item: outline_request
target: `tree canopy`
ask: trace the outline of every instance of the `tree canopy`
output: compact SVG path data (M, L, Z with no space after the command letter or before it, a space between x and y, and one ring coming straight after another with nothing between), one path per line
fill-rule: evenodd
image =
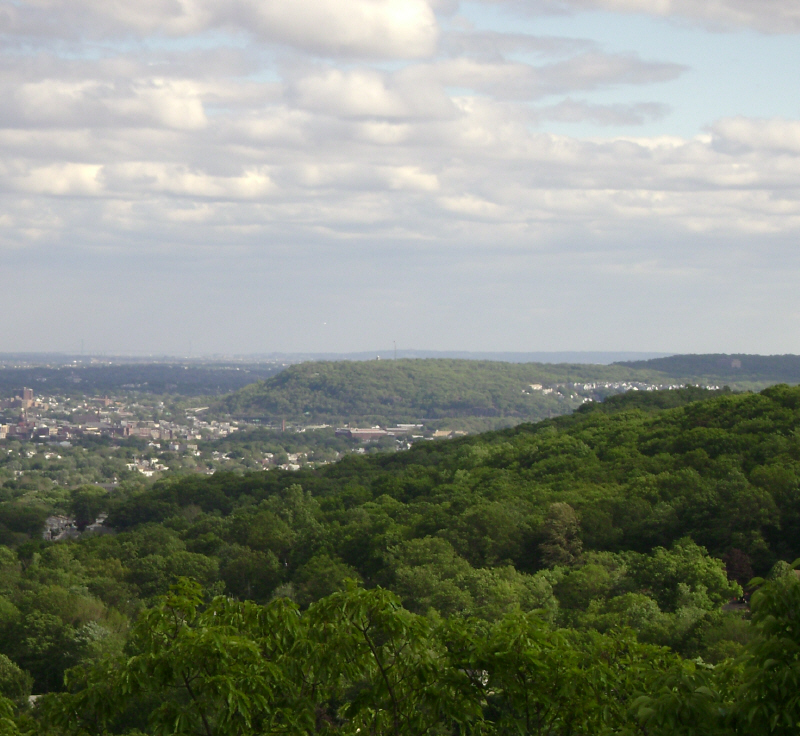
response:
M0 728L54 729L58 733L403 733L680 734L796 733L798 720L796 614L800 584L791 562L800 556L800 389L776 385L757 394L706 393L690 388L664 396L631 394L550 420L451 441L419 443L406 452L354 456L318 469L165 478L145 490L109 492L77 487L68 502L86 520L102 508L114 533L52 543L34 533L41 521L16 500L1 505L9 535L0 556ZM752 598L752 621L743 593L754 573L768 580ZM25 706L30 692L41 695L32 711Z

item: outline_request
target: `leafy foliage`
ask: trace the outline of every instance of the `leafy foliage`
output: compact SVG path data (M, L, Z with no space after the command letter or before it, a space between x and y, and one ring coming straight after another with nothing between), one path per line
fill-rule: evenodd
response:
M68 692L45 696L39 708L39 720L63 734L135 733L140 725L130 708L131 701L147 714L147 731L156 734L323 733L398 736L416 734L526 734L568 736L572 734L718 736L797 733L797 699L791 655L763 660L785 644L785 624L796 617L785 607L800 585L793 577L764 587L759 605L760 637L740 660L718 667L681 659L666 649L640 644L625 630L609 635L554 628L535 613L509 613L493 624L458 617L444 620L421 617L401 608L396 597L382 589L367 591L353 586L319 601L303 613L283 598L264 606L218 597L205 603L201 589L189 581L179 581L168 595L140 616L129 646L131 656L111 658L68 673Z
M69 692L50 696L42 703L43 719L64 733L124 732L129 699L159 704L149 709L148 730L155 734L298 733L326 732L346 734L497 733L561 734L616 729L632 719L624 697L619 697L664 671L676 658L665 651L636 644L630 637L617 640L599 635L584 637L553 629L533 615L509 615L490 628L467 620L436 622L404 610L395 596L381 589L366 591L351 587L318 602L302 614L283 599L262 607L218 597L203 607L200 588L184 580L138 621L130 646L134 654L69 673Z

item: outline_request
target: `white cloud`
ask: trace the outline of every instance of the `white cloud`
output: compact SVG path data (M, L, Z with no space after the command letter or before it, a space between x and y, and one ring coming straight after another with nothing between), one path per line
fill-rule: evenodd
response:
M110 194L115 192L131 194L144 191L147 197L161 193L174 196L196 198L248 200L268 196L274 192L275 188L268 171L254 167L246 169L235 176L224 177L215 175L203 170L196 170L184 165L168 165L156 162L141 161L143 162L128 162L104 167L103 176Z
M412 130L411 126L407 123L402 122L398 123L393 121L365 121L354 131L356 136L368 143L372 143L387 146L393 146L406 142Z
M329 67L300 76L291 85L291 97L299 107L317 112L345 117L364 118L423 118L452 117L455 111L451 101L444 93L435 76L431 76L413 67L394 74L390 74L371 69L341 70Z
M767 33L782 34L800 32L800 7L791 0L483 0L487 2L498 2L514 6L526 13L567 11L599 9L622 13L646 14L664 17L684 18L699 22L716 29L725 29L745 27Z
M451 32L442 37L442 46L447 53L456 56L470 56L485 60L498 61L504 59L508 54L520 52L548 57L570 55L595 49L595 44L589 40L581 39L535 36L528 34L470 30L459 32Z
M58 163L48 166L36 166L28 168L23 164L19 166L23 171L9 177L8 183L10 187L21 192L34 194L78 196L95 195L100 193L102 188L99 179L102 167L97 165L76 163Z
M644 61L633 55L609 54L597 52L576 54L565 60L539 66L507 61L493 62L481 61L464 57L441 61L416 74L420 79L436 79L446 86L463 87L499 98L514 99L535 99L550 95L567 93L578 90L589 90L621 84L646 84L674 79L685 70L679 65Z
M458 103L447 93L448 89L468 90L499 99L512 100L534 100L549 96L625 84L642 84L673 79L684 70L678 65L644 61L632 55L610 55L594 51L578 54L558 62L536 66L519 62L483 60L462 56L409 66L392 73L370 68L342 69L332 66L295 70L289 86L289 99L294 105L305 110L346 118L423 119L453 119ZM655 109L639 108L639 119ZM622 115L621 109L616 112L618 121Z
M608 104L597 104L568 98L556 104L545 107L536 108L532 116L534 120L541 121L580 122L589 121L597 125L637 125L649 120L661 119L669 113L669 106L656 103Z
M514 214L506 208L494 202L469 194L464 195L441 197L438 202L444 209L457 215L469 219L484 219L492 221L507 221Z
M750 150L761 149L800 154L800 121L777 119L761 120L738 117L721 120L714 124L713 131L718 138L718 142L721 147L745 148Z
M280 223L286 238L303 238L318 230L356 239L401 228L417 237L454 238L469 221L516 225L508 241L575 234L622 233L627 241L645 232L764 233L800 234L800 124L796 121L720 120L711 135L696 137L582 139L530 131L525 114L482 97L454 98L455 115L448 119L407 120L397 124L343 119L332 128L326 113L292 112L282 106L244 122L210 119L205 128L175 130L157 146L172 151L173 162L151 157L153 137L131 138L123 148L98 130L93 144L81 134L62 149L48 142L51 132L0 132L0 150L6 163L0 173L0 185L6 193L66 198L86 196L115 207L129 201L129 219L145 204L163 213L155 221L139 220L138 228L159 227L156 222L195 221L197 213L186 215L186 201L209 202L201 218L237 240L243 234L232 223L248 222L248 232ZM81 214L56 204L66 232L79 225ZM491 242L492 234L473 223L468 243ZM287 150L285 141L299 128L303 146ZM5 210L21 231L27 227L25 215ZM254 143L243 146L242 130L250 134ZM222 210L211 206L214 202L227 203Z
M70 127L100 127L104 126L163 127L181 130L199 130L207 124L202 98L209 91L201 88L192 80L154 78L116 82L99 79L68 79L48 78L16 84L0 84L6 102L0 114L0 122L8 125L57 128Z
M417 166L396 166L383 168L382 172L390 188L394 190L404 190L434 192L440 190L440 183L437 176L434 174L426 172Z
M241 3L243 16L254 21L253 30L265 39L291 44L311 51L337 55L356 55L410 59L430 56L435 52L438 35L438 26L430 6L423 0L297 0L249 0Z
M197 86L190 82L165 80L155 78L142 83L133 83L130 96L108 102L107 107L113 113L129 120L153 121L169 128L192 130L201 129L207 125L207 120Z
M723 26L734 27L738 26L747 27L770 33L800 33L800 7L794 2L783 0L703 0L699 3L695 0L569 0L577 6L598 6L612 11L646 13L664 16L681 16Z
M233 0L223 3L212 0L74 0L1 0L0 5L0 32L23 37L89 38L159 34L176 37L189 36L213 30L232 30L266 41L287 45L322 55L412 59L431 56L436 50L439 28L433 11L425 0L256 0Z
M405 117L411 113L408 103L398 91L389 88L385 75L375 70L342 71L334 67L300 78L294 85L297 101L302 108L349 117Z

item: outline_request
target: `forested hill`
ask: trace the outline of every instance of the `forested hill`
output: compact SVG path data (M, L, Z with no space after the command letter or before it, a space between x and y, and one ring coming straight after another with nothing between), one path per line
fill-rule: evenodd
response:
M572 415L454 441L418 444L406 452L373 456L352 456L318 471L195 478L159 483L147 494L129 499L112 514L112 522L121 528L166 519L192 504L205 513L233 513L246 497L249 504L277 497L298 483L312 497L327 530L323 540L304 537L301 529L292 530L294 542L281 552L291 561L288 570L298 569L317 552L336 555L374 582L383 580L386 546L429 536L443 539L474 566L513 564L516 569L532 571L548 563L541 547L547 517L552 504L569 504L580 520L580 543L585 550L644 552L688 536L718 557L737 549L758 572L766 572L778 559L800 558L800 389L777 385L758 394L723 394L697 401L706 392L696 389L668 392L674 408L660 409L658 393L615 397L611 406L588 405Z
M135 600L163 592L176 575L188 575L234 596L265 602L275 595L287 595L304 605L335 591L348 578L394 590L408 609L422 614L471 615L494 621L510 610L539 608L564 625L605 630L628 625L644 640L718 662L747 640L746 622L721 616L719 608L756 573L766 574L800 556L800 389L777 385L759 394L708 394L697 389L668 392L673 408L660 408L658 394L618 396L609 407L590 405L570 416L452 441L420 443L407 452L351 457L314 471L231 474L163 480L147 492L111 501L109 522L120 534L79 543L85 566L98 554L116 581L88 587L109 600Z
M441 733L655 734L794 735L799 718L796 621L800 584L788 563L800 555L800 389L779 384L755 395L695 389L627 394L552 420L450 441L418 443L405 452L355 456L316 470L165 478L146 490L77 488L66 511L88 520L104 509L113 533L56 543L43 541L28 499L10 494L0 504L0 709L26 708L28 693L63 692L38 700L34 715L45 733L84 734L288 732L284 725L304 718L301 733L437 734L444 703L475 728L448 727ZM740 610L723 609L756 572L773 580L753 600L755 626ZM542 707L544 730L524 725L530 702ZM753 728L752 714L765 723L789 713L786 729ZM412 704L400 714L386 687ZM207 592L184 580L162 600L179 578L194 578ZM566 715L575 712L585 721L579 729Z
M526 363L520 364L485 361L437 359L402 359L395 361L353 361L305 363L289 367L278 375L240 390L223 400L219 407L235 415L242 416L332 423L345 421L386 423L465 418L492 418L494 425L506 426L524 421L533 421L566 413L581 405L585 397L603 398L612 391L602 388L577 389L574 384L618 382L623 380L659 383L666 379L656 372L613 366ZM563 389L548 393L530 388L531 384L549 386L561 384Z
M713 382L727 383L732 386L746 386L750 384L762 387L769 384L780 383L800 384L800 355L773 355L769 356L741 354L686 354L659 358L648 360L619 362L614 365L636 370L652 370L682 382L702 383Z

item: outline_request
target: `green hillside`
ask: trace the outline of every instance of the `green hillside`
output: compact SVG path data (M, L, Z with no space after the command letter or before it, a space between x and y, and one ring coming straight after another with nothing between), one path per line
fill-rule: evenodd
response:
M390 526L401 524L390 537L399 540L432 535L449 540L459 554L478 566L512 563L519 570L534 571L544 565L540 548L542 529L551 504L569 504L578 514L583 548L611 552L634 550L642 553L689 536L719 557L735 547L747 556L757 573L766 571L778 560L800 556L800 390L779 385L757 394L740 395L694 389L613 397L607 405L587 405L573 415L448 442L417 444L408 452L348 458L317 471L194 478L157 484L152 491L122 504L111 517L120 528L169 517L190 503L208 512L232 513L243 493L254 502L277 496L296 484L319 500L325 519L335 519L343 546L326 536L326 549L361 567L358 573L375 583L383 579L364 560L385 559L386 537L359 511L360 531L342 532L351 510L368 508ZM310 540L296 548L301 557L312 553L314 545ZM660 398L668 395L672 408L659 408Z
M237 416L257 417L272 421L282 419L331 423L348 421L369 423L440 422L456 428L462 426L470 428L505 426L560 415L576 409L588 397L600 399L615 391L606 387L584 388L585 384L630 381L662 383L665 379L654 371L635 370L618 366L527 364L518 364L483 361L434 359L353 362L352 361L305 363L289 367L278 375L243 388L222 401L217 407ZM556 388L551 394L532 389L531 384Z

